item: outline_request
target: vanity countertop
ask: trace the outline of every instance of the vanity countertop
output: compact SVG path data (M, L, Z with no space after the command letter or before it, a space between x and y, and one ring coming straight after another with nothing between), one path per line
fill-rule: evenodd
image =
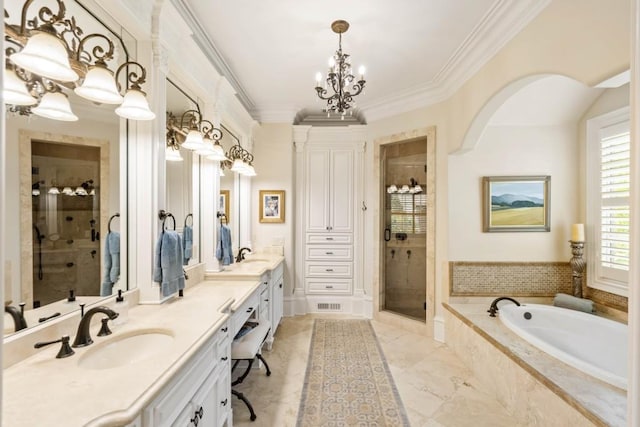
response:
M245 281L235 281L231 284L223 281L206 281L186 290L183 298L176 298L160 305L137 305L129 310L128 321L122 325L109 325L114 333L108 337L97 337L97 329L92 329L94 344L83 348L75 348L76 355L63 359L55 359L61 344L50 345L38 353L8 368L3 371L3 407L2 414L4 425L19 426L50 425L68 426L101 425L121 425L133 420L151 401L208 339L216 333L230 315L224 312L239 306L259 288L261 283L255 280ZM169 348L161 354L119 367L107 369L86 369L77 365L80 358L103 340L108 340L142 329L163 329L175 336Z
M249 253L243 261L226 266L220 272L209 272L205 273L205 280L239 280L253 278L258 279L263 274L278 267L285 259L283 256L269 253Z

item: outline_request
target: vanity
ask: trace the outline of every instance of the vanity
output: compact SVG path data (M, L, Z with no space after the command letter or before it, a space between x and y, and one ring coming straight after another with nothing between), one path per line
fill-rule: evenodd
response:
M127 322L120 325L108 323L113 333L104 337L97 336L101 316L94 316L91 333L94 343L86 347L74 348L75 355L57 360L58 344L54 344L4 370L3 422L13 426L49 425L88 426L231 426L231 342L238 330L250 317L269 320L273 326L269 338L273 342L273 335L282 315L282 286L283 257L270 255L245 264L240 263L219 273L207 274L204 281L186 289L182 298L176 298L159 305L135 305L129 309ZM74 320L68 334L74 337L78 318ZM103 305L113 306L113 301L108 300ZM29 334L20 339L33 339Z

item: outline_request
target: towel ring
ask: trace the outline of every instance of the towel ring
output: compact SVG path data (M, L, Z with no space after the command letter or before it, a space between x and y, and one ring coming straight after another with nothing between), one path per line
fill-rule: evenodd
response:
M118 213L116 213L110 217L108 224L108 230L109 234L111 231L112 233L111 224L115 217L120 217L120 214Z
M168 217L172 218L173 222L173 229L175 232L176 226L176 222L175 218L171 213L164 210L160 210L158 214L159 219L163 220L162 221L162 230L163 234L165 230L165 222Z
M225 213L218 211L216 215L221 221L222 223L222 218L224 218L224 223L227 224L228 224L228 219Z
M184 222L184 227L187 227L188 224L187 223L188 219L191 218L191 226L193 226L193 215L194 214L190 213L186 215Z

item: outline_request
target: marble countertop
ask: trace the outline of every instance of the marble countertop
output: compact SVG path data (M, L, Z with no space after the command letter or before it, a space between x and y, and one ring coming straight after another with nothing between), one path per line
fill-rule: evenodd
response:
M570 366L547 354L526 342L511 331L497 318L488 317L486 303L451 303L444 306L473 329L492 343L515 362L569 403L581 411L587 411L608 426L626 426L627 395L624 390L617 388L584 373Z
M278 267L284 260L284 256L267 253L248 253L243 261L226 266L220 272L208 272L204 275L206 280L241 280L251 278L259 279L261 275L268 271L272 270Z
M4 425L19 426L49 425L70 426L101 425L121 425L133 420L151 401L208 339L213 336L229 317L228 311L242 304L261 284L257 280L228 282L219 281L207 281L190 288L183 298L177 298L160 305L140 305L130 308L127 322L122 325L110 325L113 334L107 337L97 337L97 329L92 330L93 344L83 348L76 348L73 356L62 359L55 358L61 345L57 344L46 347L35 355L3 370L3 405L2 414ZM160 354L120 367L99 370L80 367L78 363L83 354L102 342L142 329L161 329L170 331L174 338L170 346Z

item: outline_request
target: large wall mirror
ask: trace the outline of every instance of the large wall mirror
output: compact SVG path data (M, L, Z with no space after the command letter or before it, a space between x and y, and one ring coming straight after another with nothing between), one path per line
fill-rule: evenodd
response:
M16 332L14 321L16 310L23 310L26 327L32 327L78 309L80 303L90 305L120 289L128 290L126 187L128 122L113 112L116 106L98 105L76 95L71 87L61 87L78 121L63 121L46 118L34 113L33 107L5 106L6 180L4 195L6 204L5 233L3 237L5 277L5 305L4 336ZM114 43L115 57L107 63L111 70L135 56L135 40L115 23L101 21L77 2L66 1L66 17L73 17L86 34L101 33ZM8 2L5 6L7 23L19 22L23 2Z
M226 221L231 230L232 244L235 253L240 246L240 219L241 201L240 184L241 175L223 167L220 173L220 197L219 201L218 212L224 212L226 215ZM235 134L229 129L223 125L220 126L223 132L221 143L227 153L232 146L239 144L239 140ZM225 221L222 217L220 221Z
M174 216L176 224L176 229L189 243L186 247L185 261L186 265L196 264L200 261L199 251L198 226L199 214L198 210L199 204L199 173L200 157L191 150L183 147L187 131L186 127L194 111L200 114L200 107L195 98L190 95L175 81L167 78L166 85L166 122L167 126L166 133L166 210Z

